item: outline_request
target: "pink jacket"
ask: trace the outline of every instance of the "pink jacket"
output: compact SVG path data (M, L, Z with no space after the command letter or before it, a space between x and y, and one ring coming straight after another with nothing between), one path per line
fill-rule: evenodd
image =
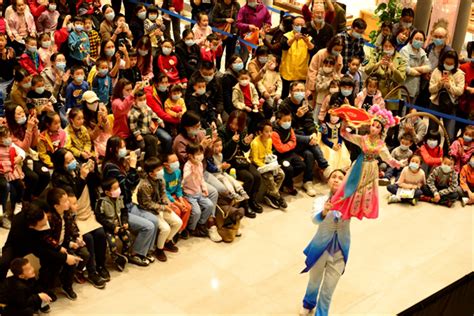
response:
M308 68L306 85L306 89L314 92L315 90L316 77L319 70L322 66L324 61L330 54L325 47L316 53L311 60ZM343 65L343 59L340 54L337 58L335 69L336 70L336 74L340 76Z
M19 36L18 30L20 25L19 21L20 19L18 14L14 11L12 11L12 12L8 17L7 22L8 26L7 31L9 36L15 36L15 37ZM33 15L30 12L26 11L24 12L25 20L27 25L28 33L31 34L36 33L36 28L34 19Z
M203 165L200 161L197 165L188 160L184 165L183 172L183 178L182 182L183 190L185 194L194 195L199 195L203 194L206 196L208 195L207 188L206 184L204 180L204 173L203 175L204 170Z
M210 26L208 26L204 28L199 27L199 25L197 24L195 24L192 30L194 34L195 43L198 45L202 47L205 43L207 39L207 36L211 34L212 32L212 30Z
M454 157L455 163L454 167L455 171L459 173L461 170L462 166L467 164L469 161L471 156L474 151L474 142L472 142L468 145L465 144L463 137L461 137L452 143L450 149L449 154Z
M113 134L120 137L124 139L128 138L130 136L130 132L128 124L128 114L135 101L134 96L130 95L123 100L119 98L114 99L112 102L112 110L114 117Z
M365 87L356 97L354 104L356 107L361 108L365 99L368 95L367 90ZM383 98L380 90L377 90L377 92L375 95L373 99L372 106L374 105L378 105L381 109L385 109L385 102Z

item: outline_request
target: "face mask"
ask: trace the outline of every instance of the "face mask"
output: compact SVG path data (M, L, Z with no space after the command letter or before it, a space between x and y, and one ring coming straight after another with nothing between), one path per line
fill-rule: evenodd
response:
M433 42L435 45L436 46L440 46L444 45L444 39L440 39L436 38L433 40Z
M27 120L26 117L27 116L24 116L16 120L17 124L21 125L25 124Z
M139 101L135 103L137 104L136 105L141 108L145 108L147 105L146 101Z
M333 50L332 49L331 53L333 56L338 57L340 54L340 52Z
M352 36L356 39L360 39L362 36L363 35L353 30L352 32Z
M281 124L281 127L286 130L290 129L291 127L291 121L289 122L285 122Z
M37 47L35 46L27 46L27 48L28 52L32 53L36 53L37 51Z
M112 57L114 55L115 51L114 47L113 49L108 49L104 50L106 56L108 57Z
M82 83L84 79L84 76L80 75L75 77L75 81L78 83Z
M409 146L403 145L401 143L400 148L401 150L405 151L409 149Z
M389 56L393 56L394 52L394 50L385 50L383 51L384 53L385 54Z
M43 43L41 44L43 48L49 48L51 45L51 41L43 41L45 42L41 42Z
M445 64L443 65L445 70L450 71L452 71L454 69L454 65L449 65Z
M352 94L353 90L351 89L341 89L341 94L346 97L350 96Z
M78 32L82 32L84 28L83 25L75 25L75 31Z
M199 161L197 162L202 162L204 158L204 155L203 154L199 154L194 156L195 160Z
M320 24L324 22L324 19L322 18L314 18L313 20L316 24Z
M72 161L67 165L67 169L68 171L72 171L76 170L77 166L77 162L78 161L74 160Z
M111 197L114 198L119 198L121 194L121 190L120 187L115 190L110 192Z
M333 70L333 68L331 67L324 66L323 69L324 72L327 73L331 73Z
M125 158L125 157L127 153L127 149L124 147L122 148L120 148L118 152L118 157L121 158Z
M447 173L451 172L452 169L451 166L443 165L441 165L441 171L442 169L443 173Z
M148 54L148 50L144 50L138 49L138 51L139 55L143 57L147 55Z
M42 94L45 90L45 88L43 87L37 87L39 88L35 88L35 92L39 94Z
M66 63L59 62L57 63L56 64L56 68L59 70L64 72L66 68Z
M295 92L293 95L293 97L298 103L302 101L303 100L305 96L305 92Z
M146 11L142 11L137 13L137 17L142 20L143 20L145 19L147 14Z
M98 102L93 102L95 103L87 103L87 108L92 111L95 112L97 111L98 106Z
M101 69L100 68L99 73L101 76L106 76L108 74L109 70L107 69Z
M243 63L235 63L237 64L232 64L232 69L236 72L237 72L241 71L244 67Z
M199 131L198 129L193 129L189 131L188 130L188 134L190 137L194 137L198 135Z
M413 40L412 43L413 48L418 49L422 48L423 44L423 42L418 40Z
M202 76L207 83L208 83L213 80L214 76L215 75L208 76L204 76L204 75Z
M258 60L260 64L266 64L268 60L268 57L258 57Z
M185 40L185 44L189 47L193 46L195 43L195 41L191 39L189 40Z
M301 32L302 28L302 26L298 25L294 26L293 27L294 32L299 33Z
M158 89L160 92L164 92L167 91L168 87L167 85L160 85L159 84Z
M113 21L115 17L115 13L114 12L110 12L106 14L105 15L105 19L106 17L107 21L111 22Z
M249 80L239 80L239 84L244 87L248 85L249 84Z
M12 142L13 141L9 138L3 140L3 144L6 148L7 147L11 146Z
M405 28L409 28L407 29L411 28L412 24L413 23L401 22L401 25Z
M172 49L167 47L163 47L162 49L162 53L166 56L170 55L172 50Z
M206 93L206 89L205 88L201 88L197 90L196 93L198 95L202 95Z
M151 21L155 21L157 19L157 15L155 14L151 14L150 13L149 18Z
M331 94L334 94L339 92L339 89L337 88L330 88L329 91Z
M434 149L436 146L437 148L438 142L438 140L428 140L427 143L428 147L431 147L429 148Z
M330 121L332 124L336 124L338 123L340 118L337 116L335 116L331 115L330 117Z
M255 2L248 2L247 5L252 8L255 8L257 5L257 3Z
M31 80L30 82L23 84L22 85L23 88L26 89L30 89L31 87Z
M55 11L57 7L55 4L49 4L48 9L51 11Z
M170 168L172 171L176 171L180 168L180 164L179 161L177 161L175 162L170 164Z
M464 141L465 142L469 143L472 142L472 137L464 135L463 137Z
M176 101L180 99L181 98L181 94L176 94L178 95L175 94L171 96L172 100Z
M474 161L470 160L472 161L469 161L469 165L473 168L474 168Z
M409 164L409 168L414 171L418 170L419 168L419 164L414 162L412 162Z

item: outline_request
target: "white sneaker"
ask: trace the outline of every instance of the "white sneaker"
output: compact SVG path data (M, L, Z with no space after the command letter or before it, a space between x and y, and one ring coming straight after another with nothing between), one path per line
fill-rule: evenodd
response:
M314 197L316 195L316 191L314 190L313 185L311 181L309 181L304 183L303 187L308 195L311 197Z
M20 203L16 203L15 206L14 211L14 215L15 215L21 212L22 210L22 204Z
M222 237L219 234L216 226L213 226L208 229L209 237L213 242L220 242L222 241Z
M401 202L401 198L395 195L391 195L389 198L388 202L389 204L394 203L396 203Z
M327 167L323 172L323 175L326 181L328 180L330 175L332 171L332 168L331 167Z
M469 198L465 197L464 196L461 200L463 208L464 207L467 205L467 204L469 200Z
M311 310L307 309L303 307L300 310L299 315L302 316L309 316L311 314Z

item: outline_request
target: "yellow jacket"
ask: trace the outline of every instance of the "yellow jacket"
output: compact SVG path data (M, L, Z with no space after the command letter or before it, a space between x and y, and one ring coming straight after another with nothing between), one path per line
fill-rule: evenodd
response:
M272 141L270 137L264 144L262 141L258 135L251 143L250 154L250 161L258 167L265 165L265 156L268 155L272 154Z
M281 77L288 81L293 81L298 80L305 81L307 73L310 56L309 49L306 43L303 39L299 39L294 41L290 47L286 51L283 44L283 51L281 64L280 69ZM288 41L294 38L294 30L283 35ZM309 39L311 42L311 37Z

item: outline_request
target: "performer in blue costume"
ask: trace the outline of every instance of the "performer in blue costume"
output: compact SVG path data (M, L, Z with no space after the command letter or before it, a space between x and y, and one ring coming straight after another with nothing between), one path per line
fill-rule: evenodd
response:
M309 280L300 315L310 315L311 311L316 307L316 316L328 315L329 308L332 296L339 279L344 271L348 256L350 243L350 220L343 220L339 211L332 211L331 197L337 191L344 180L345 172L341 170L334 170L329 177L328 184L330 188L330 194L317 198L314 202L312 219L315 224L319 225L317 232L309 244L304 251L306 258L306 267L301 273L309 272Z

